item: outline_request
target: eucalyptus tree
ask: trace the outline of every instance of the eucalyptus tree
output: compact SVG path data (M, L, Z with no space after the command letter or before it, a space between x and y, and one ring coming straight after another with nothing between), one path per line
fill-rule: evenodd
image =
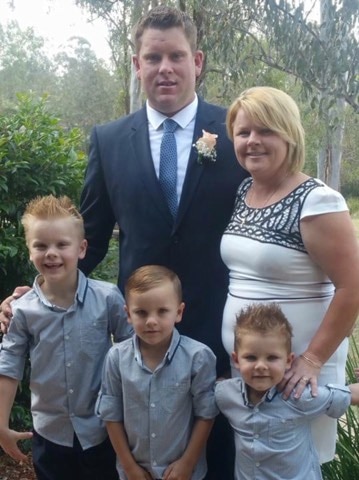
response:
M249 61L259 62L288 73L300 80L305 98L309 99L312 105L319 113L319 121L324 121L325 125L321 149L318 160L318 175L335 188L339 188L339 177L344 115L344 104L349 106L359 114L359 47L358 43L359 11L359 2L355 0L329 0L292 2L281 0L244 0L240 1L215 2L225 4L226 17L223 10L218 10L216 25L226 40L217 44L217 56L225 59L230 73L234 74L233 63L228 61L230 57L234 59L243 45L247 45ZM236 65L238 75L246 75L246 62ZM320 15L316 17L312 14L315 7L319 7Z
M43 38L35 34L33 28L20 29L18 22L12 21L7 26L0 25L0 106L2 110L11 106L17 102L16 93L30 90L39 95L52 89L55 83L55 78L54 67L45 50L45 42Z
M158 3L147 0L76 0L75 3L88 11L93 18L101 18L106 22L108 29L108 41L111 49L113 62L120 82L123 102L123 113L128 113L137 109L140 105L140 90L133 69L131 58L134 52L134 47L131 41L131 31L134 25L141 15Z
M88 41L81 37L71 37L61 52L55 56L54 61L56 65L57 81L57 88L49 102L50 106L58 115L61 119L62 124L70 128L79 127L87 133L94 124L101 123L114 118L121 112L119 107L120 99L120 91L117 79L105 63L97 58Z

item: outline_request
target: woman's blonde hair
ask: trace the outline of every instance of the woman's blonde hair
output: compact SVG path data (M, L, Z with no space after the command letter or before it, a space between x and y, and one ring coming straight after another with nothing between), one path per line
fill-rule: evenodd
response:
M263 86L261 87L253 87L246 90L233 102L228 111L226 120L227 134L233 142L233 126L238 112L241 108L247 116L256 124L266 127L278 134L282 139L288 143L288 153L287 157L289 169L292 173L301 171L305 161L305 136L298 107L294 100L287 93L272 87Z

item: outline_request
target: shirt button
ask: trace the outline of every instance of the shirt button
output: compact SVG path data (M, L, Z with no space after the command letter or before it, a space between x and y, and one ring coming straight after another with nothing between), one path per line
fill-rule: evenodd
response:
M69 394L73 394L74 390L73 389L69 389Z
M151 407L154 408L155 408L155 403L151 403Z
M152 463L153 466L157 466L157 462L154 460Z
M259 438L259 434L255 434L256 435L254 436L257 440Z
M152 438L155 438L156 436L155 432L154 434L153 432L151 435Z
M255 466L256 464L256 467L258 467L260 466L260 462L256 462Z
M65 337L65 340L69 340L69 336L67 334Z
M258 411L258 408L254 408L254 412L257 413L258 413L259 409Z
M69 363L71 362L67 363L67 367L71 367L71 363Z

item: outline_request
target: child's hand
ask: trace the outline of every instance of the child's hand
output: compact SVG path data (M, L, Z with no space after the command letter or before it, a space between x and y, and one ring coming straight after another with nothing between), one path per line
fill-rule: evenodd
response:
M20 461L27 462L28 458L21 452L17 445L18 441L32 438L33 434L30 432L17 432L8 428L0 428L0 444L3 450L16 461Z
M153 478L150 473L137 464L136 464L130 469L126 469L125 473L126 473L127 480L153 480Z
M168 466L163 475L163 480L190 480L193 472L193 470L185 460L179 459Z
M359 367L355 368L354 369L354 373L357 380L358 382L359 380Z

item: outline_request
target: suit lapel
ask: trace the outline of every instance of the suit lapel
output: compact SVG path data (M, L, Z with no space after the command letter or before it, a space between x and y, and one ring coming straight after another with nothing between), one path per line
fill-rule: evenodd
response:
M134 171L141 177L144 187L148 192L156 206L165 217L167 217L169 222L172 223L172 217L159 183L155 170L151 154L151 150L149 141L147 116L145 107L134 115L133 119L133 123L131 127L132 131L129 140L131 142L134 152L134 156L133 161L135 165Z
M184 182L177 216L175 224L175 228L180 223L190 205L200 179L204 171L203 165L200 165L197 160L198 154L196 148L192 146ZM194 132L192 143L193 145L202 135L202 129L211 132L212 128L216 121L217 120L210 115L210 111L202 100L199 98L198 111L196 117Z

